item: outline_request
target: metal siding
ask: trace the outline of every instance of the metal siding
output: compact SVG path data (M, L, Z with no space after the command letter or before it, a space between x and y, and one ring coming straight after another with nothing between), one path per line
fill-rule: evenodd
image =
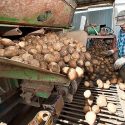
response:
M74 29L72 30L79 30L81 22L81 17L84 16L88 17L86 12L82 13L76 14L74 16L72 25Z
M74 15L73 24L72 24L74 28L74 30L79 30L81 21L81 17L84 16L88 17L87 18L88 25L89 24L95 24L100 25L107 24L105 25L111 28L112 28L112 14L113 10L111 9L107 9L105 10L94 11L79 13Z
M108 10L103 10L97 11L89 12L89 23L91 24L95 23L94 24L100 25L107 24L105 25L111 28L112 26L112 9L106 9Z
M75 14L73 20L72 27L73 25L73 30L78 30L80 26L80 22L81 16L80 14Z

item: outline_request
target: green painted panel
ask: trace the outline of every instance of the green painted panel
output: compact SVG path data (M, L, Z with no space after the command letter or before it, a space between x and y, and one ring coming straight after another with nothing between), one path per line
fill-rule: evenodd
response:
M46 82L50 84L56 85L60 85L69 86L70 82L70 81L66 76L54 73L48 72L49 71L39 70L39 68L33 67L29 65L26 65L22 63L18 63L10 60L8 59L0 58L0 77L8 78L17 79L31 80L36 81L41 81L46 83Z
M15 22L20 22L20 20L16 18L13 18L0 16L0 21L4 21Z
M24 70L12 70L6 71L8 70L4 71L5 70L1 71L0 72L0 77L8 78L21 79L32 80L36 81L40 81L47 82L51 84L51 83L55 85L63 85L68 86L70 83L68 79L63 76L63 77L61 76L50 73L51 74L41 73L40 72L33 70L26 69Z
M14 70L6 71L2 71L2 75L1 73L0 76L7 76L11 78L15 77L14 78L16 79L20 78L32 80L39 80L37 81L41 80L39 81L43 80L53 82L57 80L58 78L58 77L51 75L41 74L43 73L39 74L37 71L31 70L27 70L29 69L25 70Z
M48 93L40 92L39 92L35 94L37 95L35 96L43 98L48 98L49 97Z

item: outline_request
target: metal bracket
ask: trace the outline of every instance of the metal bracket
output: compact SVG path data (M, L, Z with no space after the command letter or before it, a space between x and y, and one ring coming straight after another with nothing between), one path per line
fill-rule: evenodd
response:
M22 35L22 31L20 30L18 25L10 25L0 24L0 35L5 36L13 36Z

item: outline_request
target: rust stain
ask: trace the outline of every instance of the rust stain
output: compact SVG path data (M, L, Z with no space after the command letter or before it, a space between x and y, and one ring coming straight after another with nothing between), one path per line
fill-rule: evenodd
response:
M19 19L21 24L22 23L24 22L27 23L22 19L26 18L28 19L32 19L36 18L36 20L38 15L46 11L51 11L53 15L51 19L47 22L45 24L57 25L67 25L71 23L71 21L73 14L73 9L70 5L66 4L63 0L1 0L0 3L0 17L9 17Z

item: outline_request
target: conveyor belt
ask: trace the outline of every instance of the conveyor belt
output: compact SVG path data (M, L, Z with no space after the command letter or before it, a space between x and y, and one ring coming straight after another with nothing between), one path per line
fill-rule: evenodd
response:
M116 87L112 85L109 90L101 90L97 88L90 88L91 91L93 96L94 96L94 104L96 104L96 97L97 99L98 95L103 94L106 96L108 102L112 102L113 103L117 106L117 110L116 114L113 114L113 115L108 112L107 107L101 108L101 112L97 115L97 120L95 124L96 125L99 123L105 123L105 125L125 125L125 120L122 109L124 109L123 108L120 103L118 94L117 93L117 89ZM83 94L86 89L86 88L83 87L83 85L80 85L75 95L72 103L65 103L65 105L55 125L87 125L84 120L85 118L84 119L85 114L83 113L84 99ZM17 125L18 122L18 125L27 125L28 122L31 121L31 120L38 111L40 111L40 109L31 107L30 112L24 110L23 113L19 113L16 118L13 119L9 125ZM19 117L23 115L21 114L25 115L25 120L24 117Z
M107 107L101 108L101 112L97 115L97 120L95 124L96 125L99 123L105 123L107 125L125 125L125 120L122 109L117 92L117 91L116 87L112 85L109 90L101 90L97 88L90 88L91 91L93 96L94 96L94 104L96 104L96 97L97 99L98 95L103 94L106 96L107 100L107 102L111 102L115 104L117 106L117 110L116 114L113 114L113 115L108 112ZM67 103L65 103L65 105L56 123L56 125L86 125L88 124L84 122L85 118L84 119L85 114L83 113L84 99L83 94L86 89L83 85L80 85L75 95L74 96L73 102L69 104Z

